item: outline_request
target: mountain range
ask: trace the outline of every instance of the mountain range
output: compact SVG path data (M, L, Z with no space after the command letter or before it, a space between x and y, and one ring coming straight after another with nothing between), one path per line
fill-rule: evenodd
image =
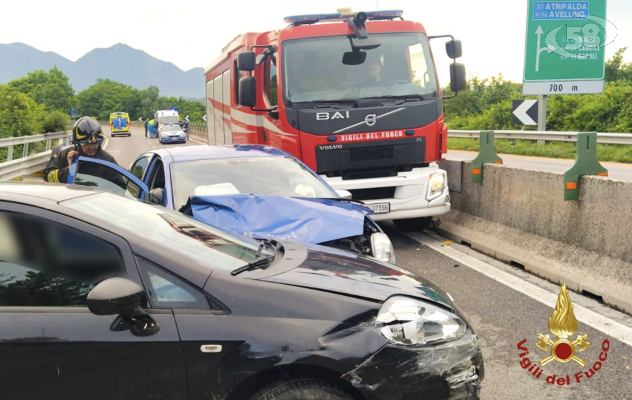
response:
M78 92L89 87L95 83L98 78L110 79L142 90L153 84L160 88L160 95L190 98L204 98L204 68L194 68L188 71L183 71L172 63L163 61L151 56L143 51L135 49L125 44L117 44L108 48L98 48L89 52L75 62L69 60L53 52L44 52L22 43L0 44L0 84L26 76L28 72L43 69L47 71L56 65L64 74L68 76L73 89Z

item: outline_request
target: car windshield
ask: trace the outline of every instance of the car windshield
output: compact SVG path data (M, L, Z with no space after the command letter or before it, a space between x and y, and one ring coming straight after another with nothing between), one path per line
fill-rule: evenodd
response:
M177 124L179 120L179 117L177 116L161 116L157 118L158 122L162 125L171 124Z
M437 97L437 83L427 37L421 33L395 33L393 34L371 34L370 37L382 43L379 47L350 55L356 58L355 63L348 58L344 64L343 58L352 51L349 39L345 36L313 38L287 41L284 45L283 68L285 99L291 103L318 101L356 100L361 98L409 96ZM366 55L366 59L360 63L362 56L356 54Z
M176 210L186 203L190 196L209 196L251 193L255 194L291 197L325 198L338 197L335 193L301 164L288 157L252 157L172 163L171 168L171 174L173 183L174 201Z
M199 262L212 268L217 268L231 271L246 264L265 258L274 258L274 253L267 249L262 251L260 257L255 256L259 247L259 243L248 238L228 233L197 221L184 215L163 207L150 205L139 201L108 193L100 193L61 202L61 205L85 214L90 219L97 223L101 221L115 225L121 229L143 237L154 244L156 248L168 246L171 251L180 255L185 258L192 258Z
M182 128L177 124L164 124L162 129L164 130L162 131L182 131Z

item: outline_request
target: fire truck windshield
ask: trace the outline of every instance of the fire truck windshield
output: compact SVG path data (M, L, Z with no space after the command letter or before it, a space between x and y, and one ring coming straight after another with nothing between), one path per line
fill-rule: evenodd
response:
M356 65L343 64L343 54L352 50L349 39L345 36L311 38L305 39L289 40L283 43L284 100L292 105L297 103L349 101L365 98L421 97L426 98L438 96L437 82L427 38L423 33L390 33L388 34L370 34L370 37L379 41L381 45L374 49L366 51L366 58L363 63Z

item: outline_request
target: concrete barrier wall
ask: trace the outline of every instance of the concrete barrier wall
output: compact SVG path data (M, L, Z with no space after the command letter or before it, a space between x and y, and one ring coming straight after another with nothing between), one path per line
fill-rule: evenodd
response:
M467 242L472 248L514 265L520 265L527 271L559 284L566 283L570 289L582 293L587 292L602 298L605 303L632 315L632 213L632 183L593 176L580 177L580 201L564 201L564 189L563 175L559 173L537 171L499 165L484 165L482 183L472 183L470 162L448 161L441 165L448 173L453 210L441 217L440 233L458 242Z
M580 201L563 201L563 174L530 170L514 167L491 165L485 165L482 184L470 183L470 164L466 162L447 161L454 164L447 169L452 173L462 167L461 192L451 192L453 208L471 215L537 235L608 255L628 262L632 261L632 183L605 178L590 176L585 176L580 179ZM454 176L449 176L449 183Z
M189 134L190 138L192 138L196 140L204 143L208 143L208 134L206 130L202 130L191 128L189 130Z

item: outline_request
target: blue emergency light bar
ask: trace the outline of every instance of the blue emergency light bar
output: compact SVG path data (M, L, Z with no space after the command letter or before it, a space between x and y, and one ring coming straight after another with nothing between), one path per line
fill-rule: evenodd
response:
M294 26L306 24L313 24L322 21L329 21L342 20L348 18L352 18L356 13L332 13L330 14L315 14L292 16L285 17L284 21ZM402 18L403 10L385 10L383 11L376 11L366 12L367 18L369 20L389 20L397 18Z

